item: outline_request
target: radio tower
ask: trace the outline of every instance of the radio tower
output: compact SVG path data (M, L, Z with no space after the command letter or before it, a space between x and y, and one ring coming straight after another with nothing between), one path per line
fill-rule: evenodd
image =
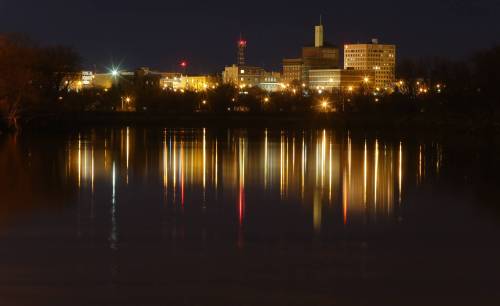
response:
M238 66L245 66L246 62L245 61L245 53L247 45L247 41L242 38L241 34L240 33L240 38L238 42L238 49L237 62Z

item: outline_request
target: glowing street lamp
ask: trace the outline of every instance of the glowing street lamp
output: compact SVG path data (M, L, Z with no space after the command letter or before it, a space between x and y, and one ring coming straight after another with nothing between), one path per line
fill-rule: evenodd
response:
M323 100L320 105L321 105L323 111L326 112L329 104L327 100Z
M119 71L116 69L112 69L111 73L113 77L117 77L119 75Z

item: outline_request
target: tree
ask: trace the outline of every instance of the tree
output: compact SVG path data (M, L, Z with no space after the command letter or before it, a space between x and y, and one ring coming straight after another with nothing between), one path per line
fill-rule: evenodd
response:
M45 110L51 110L46 106L54 106L62 93L66 92L71 83L77 78L80 67L80 56L70 48L60 46L52 47L39 47L32 41L24 36L11 34L0 35L0 108L1 118L9 129L18 129L21 116L31 110L36 105L43 105Z
M0 35L0 107L1 117L8 129L18 129L20 115L34 99L34 89L32 85L34 74L33 68L36 57L36 49L33 43L25 37L12 35Z
M57 102L59 96L63 93L67 92L70 85L77 81L81 68L80 66L81 60L80 56L71 48L63 46L50 46L38 49L36 63L34 68L36 85L40 90L40 95L41 101L46 103L50 106Z

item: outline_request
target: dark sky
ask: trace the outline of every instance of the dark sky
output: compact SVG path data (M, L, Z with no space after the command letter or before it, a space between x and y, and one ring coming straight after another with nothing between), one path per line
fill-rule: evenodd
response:
M279 69L282 58L298 56L301 45L313 42L313 27L318 21L319 15L323 14L326 40L339 45L348 42L366 41L373 37L379 38L381 42L397 44L400 57L438 55L456 58L467 55L473 51L500 43L500 0L430 0L408 1L403 0L307 1L255 0L251 1L145 0L0 0L0 32L24 32L40 42L71 45L81 53L89 67L95 64L102 69L114 63L122 63L122 67L130 69L143 66L164 70L174 70L181 58L189 60L191 72L216 72L235 61L235 43L241 31L249 43L247 58L249 63L275 69Z

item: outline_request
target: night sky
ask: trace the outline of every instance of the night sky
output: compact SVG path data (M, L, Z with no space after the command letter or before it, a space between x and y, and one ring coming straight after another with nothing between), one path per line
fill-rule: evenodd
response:
M130 0L0 0L0 32L22 32L43 43L70 45L77 49L84 58L86 67L90 68L95 64L99 70L122 62L121 68L128 69L144 66L166 71L176 69L180 60L184 58L190 62L190 73L214 73L235 62L235 43L241 31L249 43L247 56L249 64L260 65L270 69L280 69L282 57L295 57L299 55L300 47L313 41L313 26L318 23L319 15L323 15L326 40L338 45L348 42L364 42L375 36L382 42L393 43L398 46L399 57L407 57L437 55L456 58L465 56L476 50L500 43L500 0L442 0L396 1L392 0L320 1L303 1L295 3L291 1L208 1L192 0L188 1Z

